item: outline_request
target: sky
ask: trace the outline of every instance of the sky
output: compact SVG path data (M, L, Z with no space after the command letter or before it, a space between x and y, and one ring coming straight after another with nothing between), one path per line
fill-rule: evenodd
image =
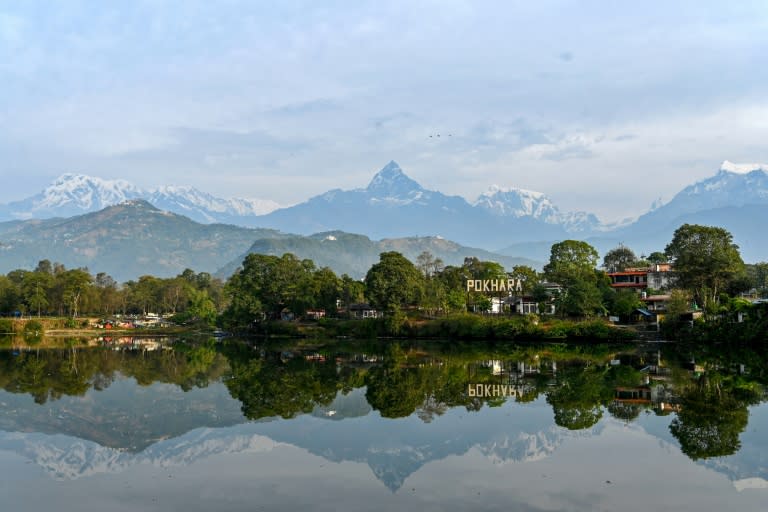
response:
M126 180L146 189L164 184L191 185L218 196L269 199L287 207L334 188L361 188L392 159L425 188L474 200L493 184L545 192L561 210L587 210L608 221L641 214L657 199L667 200L686 185L715 174L723 160L768 163L768 2L717 2L491 1L193 1L0 1L0 203L29 197L66 172Z

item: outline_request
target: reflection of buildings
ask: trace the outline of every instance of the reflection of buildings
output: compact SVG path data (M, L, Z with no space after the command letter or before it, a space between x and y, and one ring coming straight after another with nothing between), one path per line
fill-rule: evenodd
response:
M484 398L507 396L519 398L535 392L536 384L532 379L542 377L549 380L553 380L557 372L557 362L553 360L541 359L537 356L531 361L484 360L469 366L470 381L467 388L469 396Z
M654 409L657 414L663 415L673 411L677 412L679 409L679 401L676 395L674 395L670 389L662 384L633 387L617 387L614 391L614 404L642 406Z
M170 349L170 338L165 337L159 338L157 337L147 338L127 336L114 337L110 336L101 336L98 341L101 345L109 347L115 350L130 350L153 351L164 349Z

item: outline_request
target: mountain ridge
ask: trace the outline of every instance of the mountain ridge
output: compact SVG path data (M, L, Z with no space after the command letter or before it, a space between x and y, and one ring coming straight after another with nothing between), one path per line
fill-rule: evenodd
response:
M492 186L471 203L464 198L426 189L406 174L395 161L391 161L373 176L366 187L348 190L332 189L298 204L257 215L253 203L246 200L222 200L192 187L174 186L159 187L148 197L139 197L143 191L123 180L110 181L70 174L65 175L56 182L63 191L48 189L32 198L0 207L0 217L30 218L42 213L66 215L73 210L96 207L111 201L142 198L163 209L187 216L201 223L220 223L271 229L305 236L334 230L363 234L373 239L420 237L442 237L470 247L538 260L547 259L546 251L552 243L573 237L594 243L601 253L611 249L611 244L625 243L641 254L663 249L672 233L683 221L695 223L710 222L733 231L752 234L759 219L754 213L768 203L768 164L736 164L725 160L714 175L687 186L666 203L654 202L650 210L637 218L606 225L588 211L562 212L545 194L514 187ZM759 261L768 251L768 243L758 239L736 238L736 243L746 248L745 259Z
M0 274L19 269L33 269L42 258L59 262L70 268L86 267L98 272L105 272L122 282L149 274L159 277L173 277L187 268L227 277L233 273L250 251L280 255L290 251L300 258L313 259L319 267L328 266L340 275L346 273L360 279L383 251L400 249L412 259L425 250L429 250L449 264L462 264L463 258L472 256L499 262L508 265L519 263L540 266L539 262L495 254L435 237L416 237L375 241L366 236L336 231L303 236L265 228L248 228L225 224L203 224L181 215L161 210L142 199L131 199L99 211L72 217L40 220L12 221L0 223Z

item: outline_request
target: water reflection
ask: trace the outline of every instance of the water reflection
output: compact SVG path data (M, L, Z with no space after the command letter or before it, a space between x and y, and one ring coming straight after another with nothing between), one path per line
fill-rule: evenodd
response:
M767 424L764 360L759 353L742 352L739 356L696 352L687 347L576 347L561 346L463 347L336 343L310 348L287 345L254 345L238 341L197 343L145 340L100 340L100 348L0 350L0 450L24 455L58 478L70 480L101 473L124 472L135 466L186 467L229 454L278 452L286 445L300 448L331 463L363 463L390 492L402 492L404 484L427 467L457 456L468 461L473 453L497 465L540 462L569 456L560 448L614 436L630 450L644 436L652 435L690 458L725 475L745 488L766 483L766 442L758 431Z

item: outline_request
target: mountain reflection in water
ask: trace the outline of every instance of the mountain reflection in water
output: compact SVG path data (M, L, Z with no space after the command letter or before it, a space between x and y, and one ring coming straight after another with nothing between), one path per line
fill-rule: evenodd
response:
M397 496L409 490L406 483L426 477L458 456L469 468L483 460L504 471L518 471L516 464L534 468L546 479L569 467L569 447L589 446L589 459L603 459L618 446L631 451L653 439L663 447L664 460L624 459L621 470L594 467L580 455L586 471L600 476L602 485L612 485L630 465L666 481L680 477L680 452L688 457L686 476L697 466L725 475L737 491L767 493L754 487L768 487L768 441L762 433L767 426L765 357L749 349L701 352L666 345L663 352L656 347L566 346L452 347L437 343L425 346L339 342L311 349L288 345L258 345L232 340L222 343L164 343L155 351L135 344L76 349L0 350L0 465L7 453L33 461L55 480L72 481L109 474L132 474L133 468L190 468L246 454L277 468L296 447L333 465L336 472L351 463L368 465L376 479ZM754 495L741 493L747 511ZM472 480L469 473L452 477ZM675 475L664 473L676 466Z

